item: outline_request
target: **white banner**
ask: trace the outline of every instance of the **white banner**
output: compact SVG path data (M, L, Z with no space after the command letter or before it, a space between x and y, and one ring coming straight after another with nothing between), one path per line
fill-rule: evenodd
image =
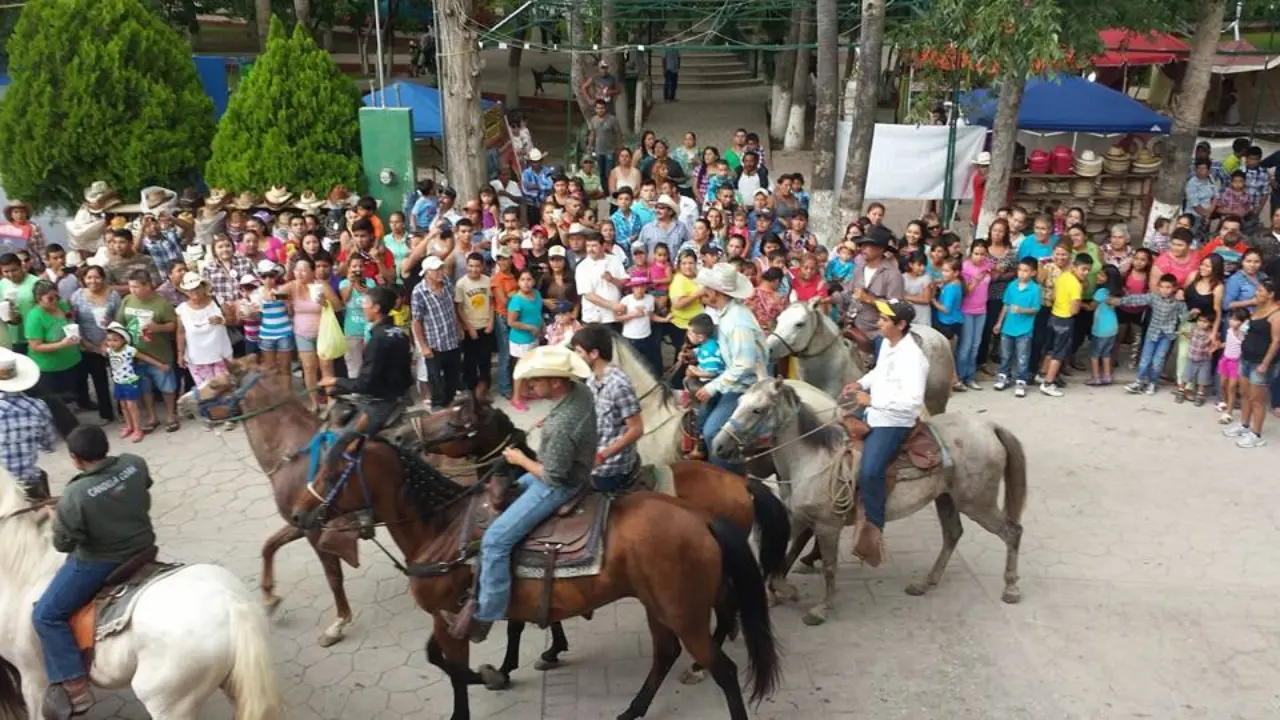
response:
M942 199L944 194L949 127L945 126L875 124L865 198L870 199ZM972 182L972 163L982 150L987 129L979 126L957 126L952 193L954 199L971 199L973 195ZM837 131L836 164L836 192L838 197L840 182L844 175L852 126L851 121L839 121Z

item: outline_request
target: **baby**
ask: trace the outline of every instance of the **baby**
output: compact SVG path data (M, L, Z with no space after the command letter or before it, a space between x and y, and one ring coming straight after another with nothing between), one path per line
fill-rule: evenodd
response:
M546 339L548 345L567 345L573 336L582 326L575 317L573 303L562 301L555 306L555 321L546 328Z

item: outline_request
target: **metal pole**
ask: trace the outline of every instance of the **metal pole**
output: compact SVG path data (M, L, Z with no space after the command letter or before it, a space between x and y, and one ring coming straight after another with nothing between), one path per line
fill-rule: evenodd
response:
M435 51L437 88L439 103L441 123L441 152L446 180L450 172L448 152L444 151L445 143L445 135L448 126L446 116L446 103L444 97L444 70L442 62L443 50L442 45L443 39L439 27L439 6L433 4L432 15Z
M958 85L953 85L950 101L949 125L944 184L943 208L942 222L944 226L949 226L954 216L953 185L957 131L958 109Z
M382 39L381 34L380 9L380 4L381 0L373 0L375 26L377 61L376 65L377 71L377 79L380 90L379 94L381 97L381 107L386 108L385 91L385 81L383 65Z

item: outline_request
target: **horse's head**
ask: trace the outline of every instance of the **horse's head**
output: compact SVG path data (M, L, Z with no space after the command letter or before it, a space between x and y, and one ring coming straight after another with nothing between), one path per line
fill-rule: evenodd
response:
M769 445L788 418L794 418L799 401L797 395L779 378L769 378L756 383L742 395L734 412L712 441L712 450L715 455L722 457L742 456L753 450Z
M771 360L775 361L791 356L802 356L807 354L822 328L822 320L819 297L807 302L796 302L787 307L777 318L774 330L770 332L767 341L767 349Z
M491 454L495 449L510 441L511 422L500 410L496 409L488 398L469 392L460 395L452 406L423 417L418 425L423 449L426 453L439 454L452 458L476 457Z
M256 355L229 361L227 372L219 374L201 386L179 396L176 409L182 416L199 417L214 422L220 422L243 414L242 405L251 394L263 390L260 384L265 372L259 368Z

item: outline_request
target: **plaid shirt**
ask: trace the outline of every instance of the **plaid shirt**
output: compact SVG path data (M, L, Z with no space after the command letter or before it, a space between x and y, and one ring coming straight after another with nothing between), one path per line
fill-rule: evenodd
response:
M1188 313L1185 302L1174 297L1165 297L1157 293L1143 293L1145 294L1129 295L1118 299L1118 305L1127 307L1150 306L1151 314L1147 334L1149 338L1154 333L1171 333L1175 332L1181 319Z
M1245 167L1243 171L1245 174L1245 189L1249 196L1252 204L1254 207L1258 206L1259 202L1264 195L1268 195L1270 191L1270 176L1267 169L1260 167L1252 168Z
M580 487L590 474L596 451L596 422L593 396L589 388L574 382L573 389L553 406L544 420L538 454L543 470L540 480L557 487Z
M626 433L626 420L641 413L638 397L631 381L621 369L611 363L601 377L591 376L586 383L594 396L597 436L597 452L601 451ZM606 459L591 472L594 477L608 477L630 473L640 461L634 442Z
M441 292L433 292L425 280L416 286L411 297L411 312L414 319L422 324L423 340L432 351L449 351L458 348L460 344L460 337L454 290L451 283L445 278Z
M1202 329L1198 324L1190 331L1188 347L1188 360L1198 362L1206 361L1210 359L1213 336L1212 331L1208 329Z
M143 249L153 260L162 277L167 277L170 268L176 263L183 260L182 249L179 232L175 227L160 231L156 238L144 237L142 243Z
M213 296L220 303L233 302L238 296L239 279L246 274L254 274L254 269L249 260L239 255L233 255L228 269L215 259L211 260L204 265L201 271L204 278L209 282Z
M0 392L0 464L21 483L30 484L39 481L38 451L52 452L55 438L52 415L48 407L44 402L21 393Z
M1249 193L1245 190L1238 191L1231 187L1227 187L1221 191L1215 201L1216 208L1223 214L1234 214L1243 216L1249 213L1253 207Z

